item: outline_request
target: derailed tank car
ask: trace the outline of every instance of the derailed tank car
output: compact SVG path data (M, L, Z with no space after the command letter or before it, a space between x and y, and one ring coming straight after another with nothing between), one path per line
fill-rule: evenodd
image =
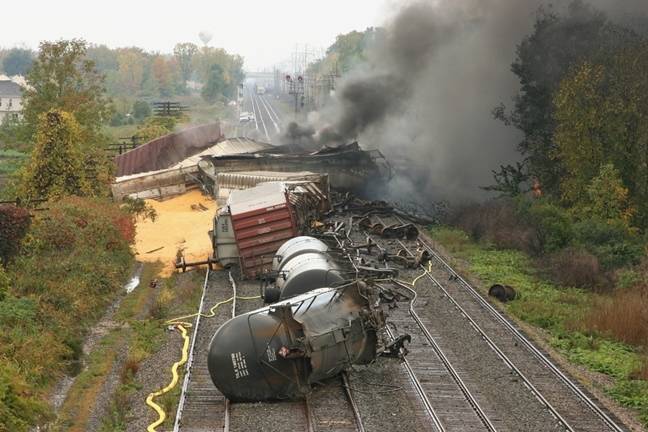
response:
M294 399L306 395L314 383L336 375L354 364L367 364L377 356L378 336L385 325L385 318L375 287L368 287L364 282L355 282L336 288L323 288L232 318L217 330L212 339L208 356L208 367L213 383L231 401L259 401L277 399Z
M318 239L307 236L299 236L286 241L277 251L272 261L272 274L276 277L263 285L262 296L266 303L287 299L314 289L335 286L343 281L344 272L341 265L334 260L328 245Z

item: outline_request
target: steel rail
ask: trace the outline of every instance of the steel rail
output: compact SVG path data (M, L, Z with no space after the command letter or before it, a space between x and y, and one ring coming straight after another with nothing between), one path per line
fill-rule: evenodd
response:
M307 395L304 400L304 405L306 420L306 431L309 432L315 432L316 430L315 426L314 417L311 405L310 397Z
M348 374L345 370L341 375L342 383L346 394L353 411L354 417L356 424L356 428L358 432L365 432L364 423L363 423L359 408L355 399L353 395L352 391L348 377Z
M414 372L406 356L402 356L402 363L413 385L415 390L421 399L427 412L431 419L434 427L440 432L446 432L446 430L428 398L423 386ZM395 335L387 325L386 328L387 333L392 340L395 340Z
M550 360L524 335L507 320L504 316L479 294L480 293L460 275L425 241L419 238L421 244L452 276L456 278L472 297L508 330L538 359L555 375L595 414L609 427L616 432L624 432L625 430L612 419L562 371Z
M450 374L462 393L477 415L488 431L496 432L497 430L479 404L447 357L443 352L424 324L419 316L413 308L418 298L417 292L411 288L401 283L395 282L403 288L408 290L412 293L413 297L409 304L409 312L421 330L427 340Z
M434 427L440 432L446 432L446 431L427 396L427 395L421 383L416 376L406 357L402 357L402 363L414 387L414 389L419 396L427 413L431 420ZM348 260L350 261L356 272L356 276L358 273L358 269L350 254L346 254ZM385 328L388 335L392 340L395 340L395 336L388 325ZM336 235L335 239L341 249L343 248L343 244ZM353 243L353 242L347 235L347 239Z
M193 363L196 337L200 323L204 305L204 301L209 279L210 271L211 270L207 269L202 292L199 308L194 327L188 360L185 366L185 376L184 376L182 388L174 423L173 432L179 432L180 427L180 423L182 416L186 399L188 385L191 379L191 375Z
M268 115L268 117L272 123L275 128L276 132L279 134L280 130L279 126L272 113L268 107L268 103L264 97L263 96L259 96L258 98L263 106L265 110Z
M263 118L263 116L258 99L258 95L256 95L256 93L251 91L252 96L252 100L253 106L256 104L256 110L259 110L258 111L263 129L265 135L267 140L269 141L270 139L265 122ZM256 113L255 115L255 121L256 119ZM258 123L257 125L257 130L258 128Z
M280 117L275 110L271 103L266 96L265 94L263 97L265 103L266 101L275 118L278 123L282 122Z
M229 280L232 287L233 294L232 305L232 312L231 316L233 319L236 315L237 288L235 280L233 278L230 270L228 273ZM230 413L231 403L229 399L225 398L224 424L223 431L225 432L229 432L230 428Z
M425 271L425 275L439 288L459 312L463 315L486 342L493 351L502 359L505 364L519 376L534 395L566 429L572 432L577 432L548 400L542 394L513 362L486 333L481 327L450 294L442 284L428 272L422 264L420 267ZM398 240L399 244L412 256L414 256L410 250L402 241Z

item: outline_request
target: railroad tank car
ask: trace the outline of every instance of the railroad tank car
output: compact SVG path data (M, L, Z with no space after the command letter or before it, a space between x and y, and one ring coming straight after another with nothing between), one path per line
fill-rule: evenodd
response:
M258 401L278 399L295 399L303 396L309 392L312 384L335 375L355 364L366 364L374 360L377 354L377 335L385 324L385 317L374 289L361 282L354 282L342 287L317 289L293 298L230 319L217 330L212 339L208 356L208 369L213 382L223 395L233 401Z
M330 254L329 248L323 241L307 236L299 236L285 242L278 250L273 259L272 267L276 277L274 284L267 284L263 287L262 296L266 304L290 298L317 288L336 286L343 281L343 271Z

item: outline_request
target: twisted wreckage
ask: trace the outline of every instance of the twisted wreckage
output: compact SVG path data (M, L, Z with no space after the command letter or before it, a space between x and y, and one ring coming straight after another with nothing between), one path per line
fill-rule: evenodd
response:
M354 198L352 192L365 191L368 185L377 185L391 179L391 167L379 151L363 151L357 143L310 151L292 146L273 147L245 139L218 141L188 162L175 162L176 166L149 173L132 173L118 184L116 196L162 197L175 191L171 182L181 182L180 188L201 187L220 203L211 232L213 254L204 261L189 264L180 258L177 268L216 263L226 267L238 266L237 279L260 279L265 307L233 318L221 326L214 334L208 356L209 371L216 388L233 401L253 401L302 397L310 391L312 385L359 364L369 364L379 355L401 356L407 352L402 343L410 339L406 334L393 339L386 328L387 311L398 294L374 281L396 276L398 272L358 258L360 249L373 250L377 244L353 245L346 227L357 226L387 238L416 237L419 231L410 223L394 226L379 226L369 218L374 212L394 211L386 203L362 201ZM417 257L414 264L409 257L392 255L384 251L380 259L408 265L417 265L427 257ZM338 220L332 224L329 215L355 212L348 223ZM331 196L344 198L335 204Z

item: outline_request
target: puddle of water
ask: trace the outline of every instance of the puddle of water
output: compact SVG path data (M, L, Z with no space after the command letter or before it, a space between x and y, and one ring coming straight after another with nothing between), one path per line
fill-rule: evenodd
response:
M126 293L131 293L140 283L140 281L143 265L139 262L136 270L133 275L123 288L126 290Z

